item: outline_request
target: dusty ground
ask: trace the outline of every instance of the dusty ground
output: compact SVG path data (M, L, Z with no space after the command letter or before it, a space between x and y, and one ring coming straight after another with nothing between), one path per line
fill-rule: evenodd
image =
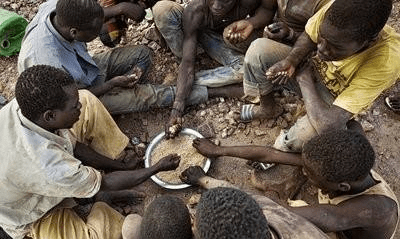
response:
M212 99L207 103L194 107L189 107L186 111L184 127L196 129L208 137L218 139L221 145L241 145L248 144L271 145L281 129L290 127L301 110L302 103L300 99L287 92L276 93L276 101L285 107L285 114L276 120L262 121L255 121L248 124L238 123L233 120L232 115L238 112L243 102L237 99L226 99L222 98ZM391 93L400 91L399 84L384 93L368 111L360 115L357 119L363 126L376 151L377 160L374 168L386 179L395 192L400 199L400 186L399 182L400 168L400 149L398 145L400 126L400 117L387 109L383 103L383 98ZM146 44L155 51L155 63L149 78L152 82L157 83L173 84L176 79L178 64L176 58L167 50L160 47L160 42L152 30L153 24L151 20L138 24L132 23L122 45L127 44ZM157 109L146 113L134 113L116 116L116 121L126 134L131 137L137 137L147 143L159 133L163 131L164 125L169 116L169 109ZM277 199L283 195L281 190L277 191L272 188L266 192L259 191L252 186L250 180L253 169L243 160L234 158L224 157L213 161L208 175L227 180L234 184L259 194L263 194ZM0 93L9 101L14 95L14 85L17 78L17 56L10 57L0 57ZM144 202L133 209L141 213L146 202L150 201L155 195L169 193L184 198L188 203L191 196L200 193L199 188L190 188L176 191L163 189L149 180L137 188L146 192L148 196ZM19 13L30 20L37 11L37 6L44 0L1 0L0 7ZM276 167L269 171L267 175L277 181L292 171L291 167ZM298 196L312 203L314 202L316 190L307 183L302 189ZM389 23L400 33L399 13L400 1L396 0ZM198 69L205 69L218 65L202 53L198 53ZM90 51L95 53L107 50L97 38L89 46ZM395 238L400 238L399 231Z

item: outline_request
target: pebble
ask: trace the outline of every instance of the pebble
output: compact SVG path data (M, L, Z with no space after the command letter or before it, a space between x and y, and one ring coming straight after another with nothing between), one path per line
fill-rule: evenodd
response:
M255 135L260 136L268 134L266 133L268 132L261 130L257 129L254 131Z
M369 122L365 120L361 122L362 127L365 132L368 132L373 130L374 129L374 125L373 125Z

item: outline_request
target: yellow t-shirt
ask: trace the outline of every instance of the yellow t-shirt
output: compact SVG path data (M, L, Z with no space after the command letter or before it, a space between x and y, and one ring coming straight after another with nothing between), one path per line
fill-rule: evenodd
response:
M373 101L386 89L392 86L400 76L400 34L396 33L394 29L386 25L380 33L377 41L367 49L340 61L322 61L317 57L312 58L316 67L320 74L320 78L335 98L333 104L350 112L356 114L370 106ZM326 12L334 1L327 4L311 18L309 20L306 25L305 30L313 42L317 43L317 39L319 34L319 27L322 23Z

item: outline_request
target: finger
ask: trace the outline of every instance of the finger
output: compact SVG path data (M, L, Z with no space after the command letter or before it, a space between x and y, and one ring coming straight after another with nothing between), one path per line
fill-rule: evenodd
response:
M277 75L275 79L273 80L272 81L273 84L275 84L279 83L282 77L281 75Z

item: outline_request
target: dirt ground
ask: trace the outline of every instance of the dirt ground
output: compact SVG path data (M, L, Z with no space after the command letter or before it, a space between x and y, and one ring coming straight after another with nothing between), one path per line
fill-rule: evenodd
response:
M276 120L257 120L247 124L239 123L233 120L233 115L239 112L243 102L238 99L217 98L210 99L207 103L185 109L184 127L195 129L207 137L218 140L221 145L243 145L247 144L262 145L272 145L280 130L291 126L302 110L302 100L288 92L284 91L276 94L276 101L284 107L285 113ZM397 84L381 96L369 110L359 115L357 119L362 125L375 150L377 157L374 169L384 177L395 192L400 199L400 160L400 150L398 146L400 126L400 116L388 110L383 103L384 97L391 93L400 91L400 86ZM267 191L258 191L251 183L251 176L255 170L248 165L245 160L227 157L222 157L213 161L208 174L219 179L224 179L238 186L258 194L266 195L277 200L283 199L287 190L274 188L270 185L287 177L293 171L293 167L287 166L274 167L262 176L269 179ZM160 46L162 45L154 31L154 24L150 17L141 23L131 23L126 36L121 45L145 44L155 51L154 65L149 77L150 81L161 84L172 84L176 81L178 65L177 60L170 51ZM124 132L130 137L137 137L143 142L148 143L158 134L162 132L169 116L169 109L155 109L145 113L134 113L115 116L115 120ZM132 209L142 214L144 206L156 196L162 194L173 194L182 198L190 204L192 195L197 198L201 190L195 187L179 190L170 190L162 188L149 180L136 188L146 192L148 196L144 202ZM0 92L8 101L14 97L14 85L18 75L17 70L17 56L10 57L0 57ZM31 20L36 12L38 6L44 0L1 0L0 7L16 12ZM298 197L315 204L316 194L316 189L307 183L301 189ZM394 27L400 33L400 0L395 0L389 24ZM197 69L207 69L218 65L200 51L198 55ZM90 52L97 53L108 49L98 39L88 44ZM398 231L395 238L400 238L400 232Z

